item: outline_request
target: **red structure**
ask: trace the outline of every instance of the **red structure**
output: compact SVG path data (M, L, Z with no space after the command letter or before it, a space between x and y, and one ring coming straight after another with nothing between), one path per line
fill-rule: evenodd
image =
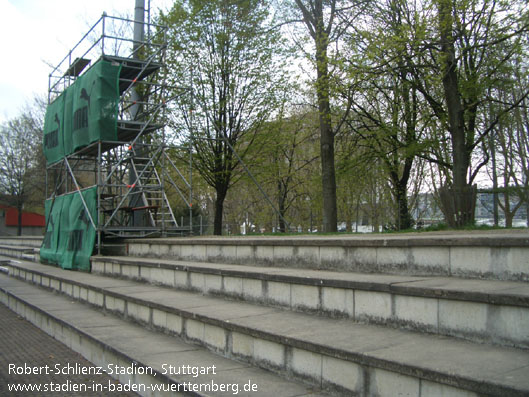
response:
M11 207L0 204L0 235L15 235L18 225L18 218L19 214L16 208ZM22 212L22 234L27 235L42 234L42 229L45 225L45 217L46 216L31 212Z

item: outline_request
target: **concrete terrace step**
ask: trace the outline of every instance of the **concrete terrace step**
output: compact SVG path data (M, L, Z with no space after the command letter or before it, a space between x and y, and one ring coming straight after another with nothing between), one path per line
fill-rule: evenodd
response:
M16 237L6 236L0 236L0 245L5 246L13 245L14 246L21 246L33 248L40 248L43 240L43 236L20 236Z
M92 272L113 277L125 278L218 296L225 296L230 298L334 317L350 318L356 321L407 328L414 330L460 337L475 341L525 348L529 348L529 283L506 281L461 279L453 277L423 277L351 273L251 266L188 262L144 258L92 256Z
M400 394L414 396L448 395L462 396L477 395L520 396L529 394L529 352L525 350L472 343L456 339L355 323L349 320L324 318L285 310L232 301L125 280L112 279L96 275L70 272L55 268L33 264L26 264L28 268L13 267L14 275L43 286L50 288L150 327L179 335L186 340L199 343L220 354L257 365L340 392L344 395L389 396Z
M236 393L242 396L315 397L328 395L305 385L283 379L269 372L238 361L222 358L198 346L186 343L176 336L157 333L126 321L106 314L87 305L0 274L0 301L93 363L93 367L84 368L88 371L104 371L121 382L126 391L135 391L141 395L232 396ZM93 395L119 394L119 390L110 390L110 384L88 384L87 392L94 391ZM251 392L244 392L245 385L250 388ZM181 392L168 393L169 389ZM78 370L73 367L67 371Z
M154 257L218 263L301 268L409 275L433 275L510 280L529 281L529 230L509 230L485 232L453 232L340 236L238 237L170 238L126 240L128 255Z
M2 245L0 242L0 255L16 258L22 258L22 259L35 261L38 257L40 249L29 246L23 245Z

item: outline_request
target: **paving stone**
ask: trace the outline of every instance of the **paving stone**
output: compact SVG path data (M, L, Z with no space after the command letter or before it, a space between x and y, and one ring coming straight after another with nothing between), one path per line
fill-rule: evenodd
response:
M24 396L31 395L27 392L18 392L10 391L8 385L13 383L26 384L45 385L49 388L58 386L49 386L52 382L56 385L62 385L69 381L71 385L85 385L93 388L95 384L108 386L109 382L115 384L116 380L105 374L75 374L73 369L67 368L93 368L93 364L88 361L79 354L53 338L9 309L5 305L0 304L0 363L0 395L7 396ZM40 396L68 397L73 395L78 396L115 396L114 392L99 392L91 390L74 392L55 390L51 392L38 392ZM9 373L10 365L14 365L13 369L26 366L41 368L48 366L50 370L50 374L25 374ZM138 396L132 392L123 392L122 396ZM61 374L65 370L69 375Z

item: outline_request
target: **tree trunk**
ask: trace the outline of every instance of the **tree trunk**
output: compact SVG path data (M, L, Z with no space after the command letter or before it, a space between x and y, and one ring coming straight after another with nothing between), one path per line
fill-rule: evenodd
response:
M279 220L279 230L281 233L285 233L286 231L286 225L284 221L283 217L280 217ZM279 211L281 215L284 216L284 212L279 207Z
M453 228L460 228L466 225L472 224L474 221L474 213L477 194L477 186L473 185L462 189L457 189L456 187L444 186L439 189L441 209L449 226Z
M496 148L492 133L489 140L490 150L491 150L492 170L493 195L493 218L494 226L498 227L499 223L499 209L498 186L497 169L496 156Z
M328 3L321 0L311 1L309 8L300 0L294 0L303 15L303 19L315 44L316 54L316 68L317 72L316 89L319 113L320 135L320 150L322 174L323 218L323 232L337 232L337 210L336 187L334 156L334 133L332 129L330 103L330 94L328 60L329 35L332 29L332 23L334 19L336 2L332 0ZM328 7L329 25L325 27L324 14L324 4Z
M287 197L287 190L280 181L279 183L278 181L278 210L280 215L279 218L279 230L282 234L286 232L286 225L284 220L285 218L286 209L285 206Z
M525 198L526 216L526 225L529 229L529 187L527 184L527 175L524 180L525 184L524 188Z
M510 197L508 181L507 179L504 185L505 188L504 193L504 205L505 227L508 228L512 228L512 226L514 215L516 211L512 211L511 208Z
M452 145L453 202L455 219L458 226L463 226L473 221L473 215L467 212L469 208L475 207L466 201L473 195L465 194L471 188L467 181L467 175L470 162L470 155L466 145L466 133L463 107L459 87L457 62L455 53L454 38L452 34L453 25L452 8L452 0L439 0L438 5L441 42L441 61L443 77L442 77L444 93L448 116L448 124Z
M402 230L411 228L413 223L412 218L409 212L407 197L407 193L406 184L404 184L399 181L396 186L395 191L395 198L397 202L397 213L396 226L397 230Z
M526 188L527 191L526 196L526 225L529 229L529 189Z
M323 232L337 232L337 209L336 186L335 170L334 147L334 135L331 122L331 113L329 97L330 95L327 52L327 38L325 32L317 31L319 36L316 41L317 81L317 93L319 113L320 137L320 149L322 173L323 215Z
M319 113L320 135L320 148L322 175L323 217L323 232L337 232L337 210L336 187L334 156L334 133L332 129L330 103L330 92L327 49L335 11L335 0L325 4L330 5L329 26L325 28L324 15L324 1L318 0L310 3L310 7L306 7L301 0L294 0L298 7L302 12L304 21L314 41L316 52L316 67L317 71L316 88Z
M514 213L509 211L510 212L505 212L505 227L508 228L512 228L513 224Z
M223 207L226 196L226 189L217 189L216 195L215 206L214 224L214 228L213 235L222 235L223 217Z
M17 207L18 215L17 236L22 236L22 205L18 205Z

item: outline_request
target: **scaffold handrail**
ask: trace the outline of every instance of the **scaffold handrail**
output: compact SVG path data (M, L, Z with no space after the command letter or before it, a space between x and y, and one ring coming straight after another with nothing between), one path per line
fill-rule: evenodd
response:
M106 15L104 13L98 20L81 39L74 46L52 71L50 74L50 77L56 72L67 59L71 59L71 55L88 36L103 19Z
M53 102L52 94L59 94L63 91L59 87L62 82L67 86L73 77L66 75L66 71L71 67L73 62L78 59L87 59L88 55L94 52L92 62L106 55L118 55L122 49L118 43L132 43L138 46L129 50L124 58L133 59L138 52L145 48L156 49L150 56L155 58L159 52L165 47L165 32L168 30L166 26L150 22L142 22L149 32L152 29L158 29L161 33L161 41L155 41L156 35L147 34L147 40L137 40L132 37L120 36L108 31L109 27L107 21L120 21L129 25L130 28L139 21L123 17L111 16L104 13L89 29L58 64L54 67L49 75L49 82L48 89L49 93L48 102ZM100 25L101 27L101 33L88 46L83 48L83 44L87 42L90 36L98 31ZM109 40L116 43L114 51L108 51L105 40Z

